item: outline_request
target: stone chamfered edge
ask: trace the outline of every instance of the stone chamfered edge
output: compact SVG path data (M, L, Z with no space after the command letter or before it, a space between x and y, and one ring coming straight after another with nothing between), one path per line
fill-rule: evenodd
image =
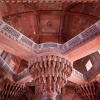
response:
M23 2L23 3L28 2L28 3L35 2L98 2L100 0L0 0L0 2L7 2L14 3L14 2L18 3Z
M71 50L72 49L77 46L85 42L86 40L89 41L89 39L93 38L99 35L100 33L100 21L97 22L82 32L81 33L70 40L63 44L55 43L51 42L38 44L28 38L24 35L20 33L20 32L16 30L12 27L6 23L4 21L0 20L0 31L1 31L0 35L7 37L13 40L19 44L20 44L28 48L29 49L33 50L34 52L38 54L40 53L49 52L56 51L62 53L64 55L66 53L70 52Z

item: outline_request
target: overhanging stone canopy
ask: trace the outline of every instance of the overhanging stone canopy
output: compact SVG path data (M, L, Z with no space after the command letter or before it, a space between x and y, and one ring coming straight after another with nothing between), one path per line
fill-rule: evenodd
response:
M40 90L46 98L47 97L54 97L60 93L61 89L67 82L68 76L69 78L72 72L72 67L71 62L69 62L66 58L54 55L44 55L42 56L37 56L37 58L32 62L31 63L29 67L29 72L30 72L32 76L34 81L35 81L35 86L40 89Z

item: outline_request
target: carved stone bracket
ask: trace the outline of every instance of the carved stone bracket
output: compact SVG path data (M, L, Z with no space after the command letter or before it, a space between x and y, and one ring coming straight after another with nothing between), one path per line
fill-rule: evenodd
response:
M38 87L45 97L55 97L59 92L60 94L61 89L67 82L68 77L71 75L72 71L72 66L70 62L66 59L65 58L53 55L49 55L45 56L41 56L36 58L33 63L30 64L29 71L30 72L32 76L34 81L35 81L35 85Z
M99 90L98 92L98 88L96 84L97 83L87 83L85 84L76 86L75 89L76 93L80 94L78 95L80 96L86 100L95 100L95 98L98 94Z
M24 85L20 85L9 81L10 82L6 81L8 82L5 81L2 83L3 89L4 90L0 91L0 100L16 100L19 95L24 92L25 88L26 89Z

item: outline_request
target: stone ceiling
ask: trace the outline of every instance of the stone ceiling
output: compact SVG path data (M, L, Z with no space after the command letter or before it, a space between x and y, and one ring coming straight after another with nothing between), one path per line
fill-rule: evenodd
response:
M58 2L40 2L30 3L26 2L22 3L23 2L17 3L16 3L4 2L0 3L0 14L2 19L9 24L22 33L34 41L38 43L50 42L54 42L63 43L67 41L78 34L82 31L87 28L94 23L99 20L100 16L100 2L90 3L82 3L64 2L66 3Z

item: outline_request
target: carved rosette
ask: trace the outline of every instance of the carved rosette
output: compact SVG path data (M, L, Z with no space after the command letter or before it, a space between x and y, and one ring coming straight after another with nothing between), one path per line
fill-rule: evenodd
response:
M5 81L2 83L3 89L4 90L0 91L0 100L17 100L17 97L21 95L20 94L24 92L26 89L27 88L23 85L21 85L14 83L10 82L6 81L8 82Z
M71 75L72 71L72 67L70 62L66 59L58 56L51 55L49 56L41 56L36 59L35 60L33 63L32 62L29 68L29 70L35 82L35 86L38 87L45 97L55 97L59 92L60 94L61 89L67 82L68 77Z
M95 100L95 98L98 94L98 92L99 92L96 84L94 83L87 83L85 84L76 86L75 89L76 93L80 94L78 95L80 96L86 100Z

